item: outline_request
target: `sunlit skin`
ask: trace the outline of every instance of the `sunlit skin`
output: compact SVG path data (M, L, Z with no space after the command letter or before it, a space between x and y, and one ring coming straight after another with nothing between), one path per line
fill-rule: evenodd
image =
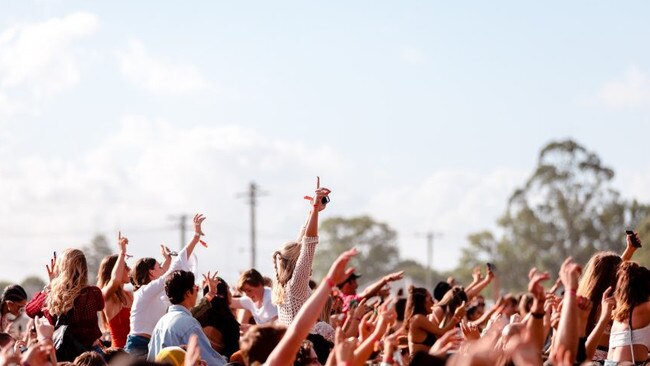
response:
M264 292L264 287L263 285L257 286L252 286L248 284L244 284L241 289L244 294L248 297L258 306L260 306L263 300Z
M165 272L161 266L157 261L153 269L149 271L150 279L152 281L157 279L161 277Z

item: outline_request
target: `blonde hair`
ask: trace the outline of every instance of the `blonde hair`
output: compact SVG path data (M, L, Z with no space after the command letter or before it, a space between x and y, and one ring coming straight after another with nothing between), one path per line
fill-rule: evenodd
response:
M51 289L46 300L46 308L51 315L61 315L66 313L73 308L75 299L77 298L83 288L87 286L88 278L88 272L86 259L84 254L81 250L75 249L66 249L61 257L58 258L56 265L58 276L51 281Z
M273 304L278 305L284 303L285 287L286 285L292 277L299 255L300 255L301 245L296 242L289 242L284 244L280 250L273 253L273 259L276 277L273 282L272 299Z

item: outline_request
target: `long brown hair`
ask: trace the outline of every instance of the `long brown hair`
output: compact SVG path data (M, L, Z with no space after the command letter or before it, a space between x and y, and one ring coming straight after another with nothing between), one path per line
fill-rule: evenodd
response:
M612 290L616 290L617 270L622 261L621 257L616 253L609 251L595 253L590 259L585 267L583 274L578 285L577 294L584 297L588 298L594 305L590 311L587 321L586 331L588 335L592 331L596 324L599 316L600 309L599 305L601 302L603 294L609 286Z
M637 262L627 261L620 264L617 274L618 277L617 288L615 292L616 307L613 313L613 317L616 321L623 322L629 317L634 307L649 300L650 292L650 269L640 265Z
M154 269L157 262L154 258L140 258L136 263L130 274L130 280L134 288L134 291L136 291L141 287L151 282L150 275L149 271Z
M467 302L468 298L465 292L463 287L459 286L454 286L445 294L441 301L435 305L441 307L444 311L443 319L440 322L440 327L444 326L449 318L453 317L456 310L463 302Z
M46 309L53 315L61 315L66 313L73 308L75 299L77 298L83 288L87 287L88 281L88 273L86 257L82 251L77 249L66 249L61 257L58 258L56 265L58 276L51 281L51 289L46 300Z
M272 302L276 305L284 303L285 287L286 285L292 277L299 255L300 255L301 245L296 242L289 242L284 244L280 250L273 253L273 260L276 277L273 284L272 295Z
M105 256L100 264L98 272L98 277L97 286L101 289L109 283L111 279L113 269L116 264L118 258L117 254ZM123 288L122 284L114 291L114 292L111 296L112 299L116 299L118 301L123 305L127 305L127 301L126 294ZM109 320L106 316L105 312L102 310L101 315L102 320L106 326ZM117 280L122 281L122 278Z
M413 316L418 315L428 315L431 310L426 308L426 302L427 296L430 296L428 291L426 288L410 286L408 290L408 294L406 302L406 306L403 324L404 329L408 332L410 328L410 322Z

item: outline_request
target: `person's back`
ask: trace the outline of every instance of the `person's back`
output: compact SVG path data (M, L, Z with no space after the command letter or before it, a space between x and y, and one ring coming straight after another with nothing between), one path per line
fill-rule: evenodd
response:
M194 275L190 272L179 270L171 273L165 280L165 292L171 303L167 313L158 322L153 330L149 344L147 360L153 361L158 353L165 347L188 345L191 335L197 334L202 358L210 365L226 365L226 360L210 346L210 342L204 333L200 324L191 314L190 309L196 302L198 295L198 287L194 283Z

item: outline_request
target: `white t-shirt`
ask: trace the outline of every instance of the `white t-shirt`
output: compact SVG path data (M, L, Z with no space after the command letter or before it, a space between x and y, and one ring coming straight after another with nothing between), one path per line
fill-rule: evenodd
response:
M242 307L247 310L250 311L255 320L256 324L265 324L275 319L278 315L276 306L272 302L272 291L270 287L265 287L263 297L262 306L258 308L252 300L248 297L244 295L239 300Z

